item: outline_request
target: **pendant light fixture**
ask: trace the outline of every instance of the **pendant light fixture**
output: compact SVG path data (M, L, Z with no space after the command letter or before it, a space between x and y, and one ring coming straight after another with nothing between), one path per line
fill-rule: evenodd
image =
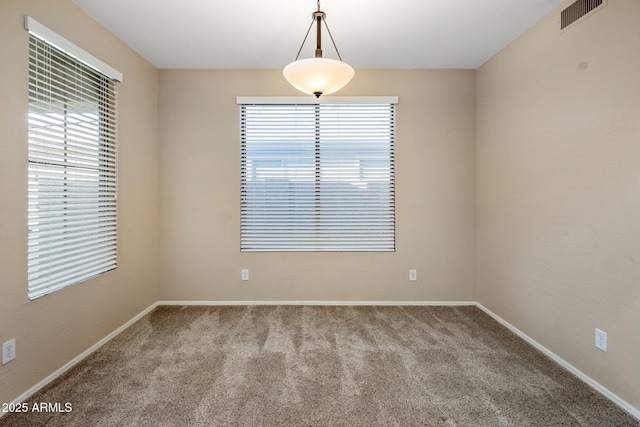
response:
M320 10L320 1L317 0L318 10L312 14L312 20L295 60L286 66L283 71L283 75L289 83L297 89L305 93L314 95L319 98L322 94L331 94L343 88L354 76L354 69L343 61L326 22L326 14ZM321 28L323 21L338 56L339 60L322 57L321 36ZM315 22L317 28L315 58L299 59L300 53Z

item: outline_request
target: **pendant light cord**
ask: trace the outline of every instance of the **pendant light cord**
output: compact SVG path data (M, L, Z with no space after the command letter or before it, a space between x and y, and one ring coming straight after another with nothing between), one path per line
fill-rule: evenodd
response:
M333 45L336 52L340 61L342 61L342 59L338 49L332 35L327 23L326 18L323 14L321 19L324 23ZM314 17L309 27L294 61L297 61L307 39L311 29L316 21ZM320 0L317 0L317 4L318 8L317 12L321 12L320 7Z
M327 19L323 19L325 26L332 42L332 43L340 61L342 61L341 56L336 45L329 28L326 20Z
M309 27L298 52L296 56L294 61L297 61L305 43L311 29L315 21L313 19Z

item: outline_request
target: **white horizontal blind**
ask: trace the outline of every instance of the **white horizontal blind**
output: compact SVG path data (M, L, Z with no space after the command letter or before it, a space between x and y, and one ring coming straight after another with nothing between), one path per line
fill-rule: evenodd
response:
M241 251L395 251L395 104L329 104L325 103L316 105L246 104L241 106Z
M28 298L34 299L116 268L117 231L116 194L116 82L33 34L29 34L28 191Z

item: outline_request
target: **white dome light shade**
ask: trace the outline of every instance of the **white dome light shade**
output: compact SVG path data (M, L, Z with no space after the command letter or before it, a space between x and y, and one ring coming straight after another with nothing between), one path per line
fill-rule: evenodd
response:
M294 61L286 66L283 71L283 75L290 84L302 92L309 94L313 94L317 97L333 93L343 88L354 77L354 71L351 66L341 61L328 58L317 57L298 60Z

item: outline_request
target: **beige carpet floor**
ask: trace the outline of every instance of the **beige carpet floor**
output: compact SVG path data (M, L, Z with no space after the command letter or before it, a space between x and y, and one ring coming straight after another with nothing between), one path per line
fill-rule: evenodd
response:
M475 307L370 307L282 306L190 307L162 306L153 311L34 396L28 402L71 403L72 412L9 414L0 419L0 426L379 426L640 426L639 422Z

